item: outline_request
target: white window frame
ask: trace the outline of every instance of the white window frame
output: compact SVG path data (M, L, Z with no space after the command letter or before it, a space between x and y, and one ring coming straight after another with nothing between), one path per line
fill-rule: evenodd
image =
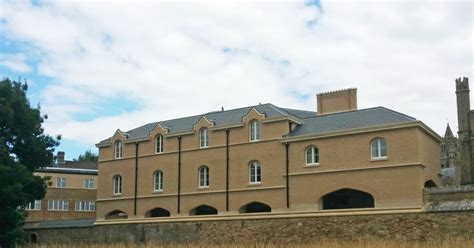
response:
M25 206L26 211L27 210L41 210L41 200L34 200L30 202Z
M119 159L122 158L123 145L121 141L116 141L114 145L115 151L115 159Z
M199 188L208 188L209 186L209 169L206 165L199 167L198 172L198 184Z
M158 154L163 153L163 148L164 142L163 135L159 134L157 136L156 134L155 141L155 153Z
M68 211L69 209L69 201L67 200L48 200L48 211Z
M310 146L306 148L304 156L305 156L305 164L310 166L319 165L319 150L317 147L313 146ZM308 152L312 153L310 154L309 155L311 156L309 156L311 160L309 162L308 158Z
M84 212L94 212L96 206L95 201L76 201L75 204L75 211Z
M66 188L66 178L64 177L57 177L56 180L56 188Z
M261 166L259 162L257 161L252 161L249 165L249 183L252 184L261 184Z
M113 178L113 194L116 195L121 195L122 193L122 177L119 175L115 175Z
M87 178L85 179L84 180L84 188L87 189L95 189L95 180L91 178Z
M207 148L209 145L208 133L208 129L206 128L201 128L199 132L199 144L200 148Z
M387 159L387 143L385 139L381 138L376 138L370 143L370 147L371 159L374 160L382 160ZM385 154L383 154L383 149L385 152Z
M251 143L252 142L259 141L259 136L260 138L259 131L259 122L256 120L252 120L250 123L249 134Z
M154 183L154 192L162 192L163 190L163 172L160 170L159 170L155 172L153 177Z

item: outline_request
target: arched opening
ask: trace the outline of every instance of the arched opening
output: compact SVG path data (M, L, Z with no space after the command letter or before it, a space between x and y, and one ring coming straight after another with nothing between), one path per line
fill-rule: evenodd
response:
M128 214L120 210L115 210L111 212L106 215L106 218L107 220L112 219L126 219L128 218Z
M424 185L425 188L432 188L437 186L435 182L431 180L429 180L425 182Z
M31 235L30 233L30 242L34 244L37 243L37 234L36 233L32 233Z
M241 207L239 211L241 213L252 213L267 212L271 212L271 207L263 203L257 202L252 202Z
M147 212L145 216L148 218L161 217L168 217L170 216L170 212L168 210L161 208L157 207Z
M190 211L190 215L217 215L218 213L217 209L213 207L206 205L201 205L195 208Z
M362 208L374 208L374 199L372 195L366 192L361 191L353 189L347 189L342 189L329 193L322 197L322 210L335 209L341 209Z

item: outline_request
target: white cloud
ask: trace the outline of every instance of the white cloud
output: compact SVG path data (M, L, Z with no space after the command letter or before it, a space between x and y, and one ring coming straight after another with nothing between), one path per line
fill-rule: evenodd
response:
M50 116L46 128L49 133L61 133L66 137L93 143L109 136L118 128L126 130L149 122L215 110L223 106L227 109L265 102L287 107L315 109L315 93L323 91L352 86L359 87L359 104L361 108L383 105L421 119L442 134L447 118L455 128L456 119L454 79L460 76L472 76L473 67L472 48L473 39L472 4L468 2L418 2L410 1L395 3L340 1L322 1L323 12L299 2L218 3L214 2L184 3L143 1L138 3L122 2L75 2L47 3L39 8L28 3L3 2L0 17L7 21L0 26L7 38L28 43L42 51L43 56L38 68L39 72L55 80L44 93L42 107ZM125 97L139 103L142 108L133 113L101 118L86 122L72 121L74 114L93 109L98 100ZM309 99L300 99L294 95L311 95ZM316 24L310 27L308 23L315 20Z
M23 54L10 54L0 53L0 65L4 66L13 71L23 73L30 72L31 70L30 66L25 62L26 58L27 57Z

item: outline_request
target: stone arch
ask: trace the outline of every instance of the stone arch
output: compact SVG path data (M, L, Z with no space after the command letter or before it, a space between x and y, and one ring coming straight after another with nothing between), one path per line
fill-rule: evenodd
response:
M348 188L343 188L338 190L331 192L323 196L320 201L321 209L325 210L332 209L341 209L364 208L375 208L375 201L373 196L369 193L360 190Z
M30 236L30 240L29 238L30 243L36 244L38 241L38 235L35 233L31 233Z
M170 216L170 212L163 208L157 207L148 211L145 215L146 218L165 217L169 217Z
M271 212L271 207L268 205L264 203L258 202L251 202L241 207L239 210L240 213L252 213L267 212Z
M190 211L190 215L216 215L218 214L218 210L215 208L211 206L205 205L201 205L194 208Z
M128 214L126 212L119 210L114 210L105 215L105 219L126 219L128 218Z
M426 188L430 188L437 187L436 183L432 180L428 180L424 183L424 187Z

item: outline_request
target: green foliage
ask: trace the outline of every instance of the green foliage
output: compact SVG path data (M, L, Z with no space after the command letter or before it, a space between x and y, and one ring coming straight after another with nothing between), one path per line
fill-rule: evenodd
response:
M35 108L31 107L26 97L27 85L5 79L0 82L0 247L11 247L22 241L23 235L21 227L26 216L24 206L33 200L43 198L46 191L46 184L41 177L33 175L33 171L39 167L44 167L52 163L54 148L59 144L60 136L54 138L44 133L42 124L46 116L41 116L39 106Z
M82 162L96 162L98 161L98 157L97 153L92 152L90 149L84 152L84 154L79 155L77 159L73 159L73 161Z

